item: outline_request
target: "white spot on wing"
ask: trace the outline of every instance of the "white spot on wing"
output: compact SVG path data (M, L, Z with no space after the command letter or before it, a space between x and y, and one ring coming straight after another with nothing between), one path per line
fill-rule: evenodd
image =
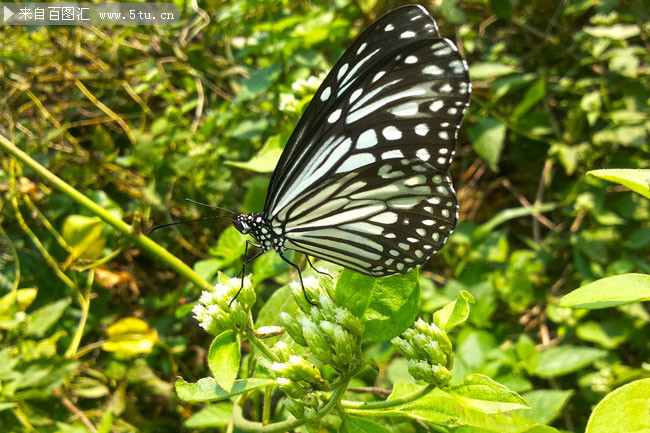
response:
M331 94L331 89L329 86L325 88L321 94L320 98L323 102L329 99L329 98Z
M428 161L430 159L430 155L427 149L425 148L421 148L416 152L416 156L420 159L424 161Z
M441 109L444 105L444 102L441 100L435 100L430 106L430 110L434 112L436 112Z
M372 154L368 153L362 153L349 156L341 165L336 171L336 173L347 172L352 171L375 162L375 158Z
M415 36L416 35L415 32L411 31L404 31L400 36L400 38L404 38L403 39L407 38L411 38Z
M415 128L415 132L417 135L424 136L429 132L429 128L426 124L422 123L423 124L418 124Z
M391 140L396 140L401 138L402 136L402 132L395 127L393 126L387 126L382 130L382 134L386 139Z
M417 114L418 110L418 102L409 102L390 109L389 112L397 116L403 117L407 116L411 116Z
M342 65L337 74L337 79L340 80L347 71L349 66L348 63L344 63L346 64Z
M394 26L392 24L388 24L384 29L386 31L390 31L394 29Z
M351 94L350 99L350 103L354 102L362 93L364 89L358 88Z
M393 150L385 152L381 154L381 158L384 160L394 158L400 158L404 157L403 153L400 150L396 149L397 150Z
M385 76L385 71L379 71L373 78L373 83L380 79L384 74Z
M425 74L434 75L442 75L445 71L436 65L429 65L424 68L423 68L422 72Z
M410 55L411 56L407 56L404 62L407 64L412 64L417 63L418 59L416 56Z
M369 129L361 134L360 135L357 141L356 148L361 149L368 148L374 146L378 143L377 136L373 129Z
M364 42L359 48L357 51L357 55L358 55L366 48L367 44L367 43Z
M396 223L398 219L398 215L392 212L384 212L382 213L377 215L373 217L368 221L370 221L383 224L387 224L387 225Z
M333 123L337 121L340 117L342 110L343 109L338 109L333 112L332 112L328 118L328 122L331 123Z

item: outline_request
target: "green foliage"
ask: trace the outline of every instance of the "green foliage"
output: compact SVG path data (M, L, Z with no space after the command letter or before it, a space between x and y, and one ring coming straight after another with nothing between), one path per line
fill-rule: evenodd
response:
M218 351L207 352L214 337L197 326L192 313L200 292L164 258L132 240L157 224L222 213L186 203L185 198L246 212L261 211L271 172L302 111L333 64L361 29L398 3L374 0L322 2L232 2L177 2L183 14L178 26L82 27L4 27L0 33L0 134L115 218L131 223L134 232L117 230L98 220L97 213L0 150L0 431L88 432L84 418L99 432L170 432L198 428L226 431L234 416L277 424L304 415L305 426L286 429L314 430L315 416L335 390L308 388L301 400L281 399L268 356L247 334L264 326L281 326L280 313L311 318L310 343L338 341L340 354L350 332L343 326L301 311L288 284L296 275L276 254L265 254L251 266L250 312L213 330L215 335L232 330L242 351L231 392L224 390L233 379L236 347L231 343L217 346L233 355L221 366ZM441 252L416 273L400 276L395 286L344 271L334 299L360 319L366 333L353 358L364 360L349 384L353 390L342 401L343 421L329 411L320 430L424 432L421 421L433 429L516 432L635 430L621 421L644 421L650 351L647 282L650 252L649 147L648 11L635 2L445 1L427 3L444 37L455 39L468 61L473 85L472 102L460 131L451 175L460 200L460 225ZM214 285L219 272L232 277L240 271L245 239L224 218L155 231L151 237ZM411 327L416 316L439 326L454 347L450 378L431 360L441 352L433 350L409 362L385 341ZM329 387L341 372L286 335L259 340L275 351L279 343L321 372ZM384 404L426 389L408 371L448 384L415 399L392 407L358 409L361 404ZM501 387L517 392L531 408L496 414L484 412L524 404ZM297 253L292 259L307 270L308 264ZM210 376L213 370L229 379L219 382ZM336 278L338 267L324 264Z

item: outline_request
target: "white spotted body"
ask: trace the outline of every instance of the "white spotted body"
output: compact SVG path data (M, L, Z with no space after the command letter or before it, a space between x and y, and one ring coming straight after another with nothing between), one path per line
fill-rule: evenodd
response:
M452 42L439 36L435 22L422 6L412 5L396 9L375 22L348 48L321 85L288 142L272 177L263 212L236 216L235 226L242 233L252 235L266 252L273 249L282 255L288 249L326 260L368 275L379 276L402 273L422 264L443 246L458 221L458 203L448 172L462 118L469 103L471 88L467 65Z

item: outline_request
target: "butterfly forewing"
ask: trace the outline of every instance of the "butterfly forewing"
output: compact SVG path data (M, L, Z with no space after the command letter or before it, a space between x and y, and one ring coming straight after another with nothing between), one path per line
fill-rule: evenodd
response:
M423 7L408 6L396 10L379 19L353 43L323 82L303 116L283 153L270 185L264 212L274 233L284 239L284 247L333 262L369 275L379 276L402 272L423 263L444 244L457 222L457 203L451 180L447 173L453 154L458 128L469 100L470 84L466 64L451 41L439 37L435 23Z
M325 114L331 112L344 92L353 88L358 79L371 70L377 69L391 53L399 51L417 41L439 37L437 26L426 10L418 4L397 9L378 19L355 40L331 70L305 111L288 142L273 174L270 184L265 209L269 208L274 191L278 191L278 184L283 180L288 178L301 167L296 163L296 159L310 150L315 144L309 141L314 136L313 129L322 121Z

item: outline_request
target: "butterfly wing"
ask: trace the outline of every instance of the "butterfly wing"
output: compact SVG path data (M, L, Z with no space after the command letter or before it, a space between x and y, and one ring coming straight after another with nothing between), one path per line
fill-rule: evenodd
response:
M379 276L407 270L425 261L442 246L457 223L457 203L447 171L452 157L458 128L469 100L470 86L466 64L451 41L439 38L432 18L419 5L399 9L383 17L360 36L337 64L314 97L318 113L310 113L313 101L305 114L311 116L300 123L281 160L270 186L264 213L276 234L285 236L285 247L328 260L367 274ZM394 45L385 41L386 33L395 34Z
M332 111L345 91L350 89L368 70L377 68L393 52L397 52L416 41L439 37L437 26L426 10L421 5L408 5L392 11L377 20L357 38L341 57L327 76L316 93L303 114L286 145L273 173L270 183L265 208L270 208L279 191L280 180L289 177L297 168L295 160L308 153L315 144L310 141L324 114ZM408 38L400 36L405 32L412 32L407 34ZM400 32L399 29L407 29Z

